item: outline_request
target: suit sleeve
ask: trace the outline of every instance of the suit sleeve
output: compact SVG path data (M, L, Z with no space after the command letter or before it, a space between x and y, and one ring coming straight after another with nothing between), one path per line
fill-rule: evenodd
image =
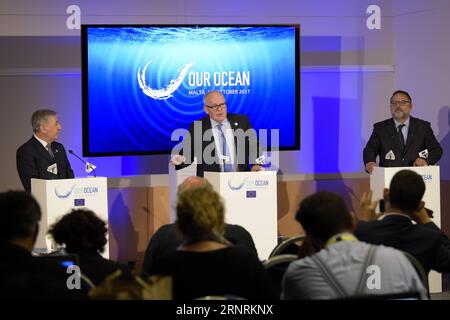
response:
M188 131L188 136L184 137L183 143L183 147L180 151L179 154L184 156L187 160L183 163L175 166L175 169L178 170L182 169L191 165L194 160L194 153L195 139L194 132L195 122L194 122L190 124Z
M427 160L428 164L433 165L437 163L440 159L442 155L443 151L442 148L436 138L431 127L430 123L427 123L427 127L426 129L427 131L425 137L425 142L424 140L425 147L428 151L429 155Z
M246 154L246 159L247 167L253 167L251 166L259 163L256 163L256 159L262 156L262 150L259 142L258 135L254 130L248 117L246 115L245 117L246 121L245 122L245 126L244 131L250 130L255 133L255 136L251 139L249 139L248 144L248 154Z
M381 142L377 132L377 128L374 126L372 134L364 149L363 153L363 157L364 165L365 165L369 162L376 162L376 159L378 155L379 155Z
M19 149L16 154L16 160L17 170L21 181L26 191L31 192L31 178L39 178L39 173L33 155L25 149Z

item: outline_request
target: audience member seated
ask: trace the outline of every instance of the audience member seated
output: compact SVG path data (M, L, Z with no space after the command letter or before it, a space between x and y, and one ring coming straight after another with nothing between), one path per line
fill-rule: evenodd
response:
M288 268L283 279L282 290L282 299L337 299L362 296L415 292L419 292L422 298L426 298L426 291L413 267L404 255L399 251L389 247L371 245L359 241L352 233L354 229L354 221L343 200L339 195L325 191L321 191L304 199L301 203L295 219L302 225L308 239L303 245L311 244L311 248L304 252L317 252L308 257L292 262Z
M238 246L230 246L228 241L223 237L224 225L224 207L219 195L210 188L206 187L189 188L179 193L176 209L177 215L176 225L182 236L183 242L179 248L158 259L153 264L149 274L162 275L169 275L173 277L173 295L175 299L193 299L208 296L221 296L230 295L250 299L268 299L275 298L268 274L255 254Z
M375 208L378 202L371 203L371 192L363 196L361 203L364 222L359 220L355 233L359 240L374 244L381 244L401 250L414 256L423 266L427 274L431 269L441 272L450 272L450 242L448 238L431 220L425 209L425 203L421 201L425 191L425 184L421 176L410 170L401 170L394 175L391 181L389 189L385 189L383 196L385 203L385 214L378 221L379 215L375 214Z
M78 255L81 273L88 277L95 285L99 284L109 275L120 269L125 277L130 277L130 269L126 266L104 258L99 254L104 251L104 247L107 243L106 234L107 232L106 223L99 218L94 212L84 209L77 209L65 215L57 222L51 226L48 232L57 244L65 245L66 252Z
M157 258L165 255L170 252L174 251L182 244L183 240L175 225L176 224L168 224L160 227L152 237L149 242L145 254L143 264L143 270L144 274L148 274L151 269L153 263ZM225 224L224 236L232 245L240 246L252 252L257 256L257 251L253 240L249 232L243 227L239 225ZM197 187L213 188L204 178L193 176L187 178L180 186L178 192Z
M66 268L54 262L33 257L31 253L39 231L39 222L41 218L41 211L38 203L29 193L22 191L9 191L0 193L0 212L1 216L0 231L0 297L10 299L70 299L83 297L79 289L69 290L66 284L68 276Z

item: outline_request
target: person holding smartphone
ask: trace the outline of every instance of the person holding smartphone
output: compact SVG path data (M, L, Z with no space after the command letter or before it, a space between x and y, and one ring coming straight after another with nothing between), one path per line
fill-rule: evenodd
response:
M422 198L425 192L425 183L420 175L411 170L401 170L393 176L389 188L384 190L384 196L385 212L376 213L375 210L379 201L372 201L372 192L365 193L360 201L361 211L355 234L359 240L374 244L380 244L398 249L408 253L415 257L422 265L427 273L431 270L446 272L450 272L450 240L432 221L430 216L431 212L426 209Z

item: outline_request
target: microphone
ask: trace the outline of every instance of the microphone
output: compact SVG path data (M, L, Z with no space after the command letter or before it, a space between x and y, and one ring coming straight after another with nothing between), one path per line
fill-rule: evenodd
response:
M94 173L94 177L96 177L96 170L95 172L96 166L91 163L88 162L79 157L78 155L73 152L75 151L68 149L69 153L73 155L85 164L85 167L86 173L90 173L92 172Z

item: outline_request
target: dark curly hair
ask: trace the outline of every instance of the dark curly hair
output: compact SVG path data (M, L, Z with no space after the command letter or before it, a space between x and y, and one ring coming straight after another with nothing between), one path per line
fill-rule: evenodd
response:
M107 243L106 234L107 230L106 223L102 220L92 211L85 209L76 209L65 215L57 222L51 226L48 232L57 244L65 244L66 249L69 253L84 254L103 252L105 244Z

